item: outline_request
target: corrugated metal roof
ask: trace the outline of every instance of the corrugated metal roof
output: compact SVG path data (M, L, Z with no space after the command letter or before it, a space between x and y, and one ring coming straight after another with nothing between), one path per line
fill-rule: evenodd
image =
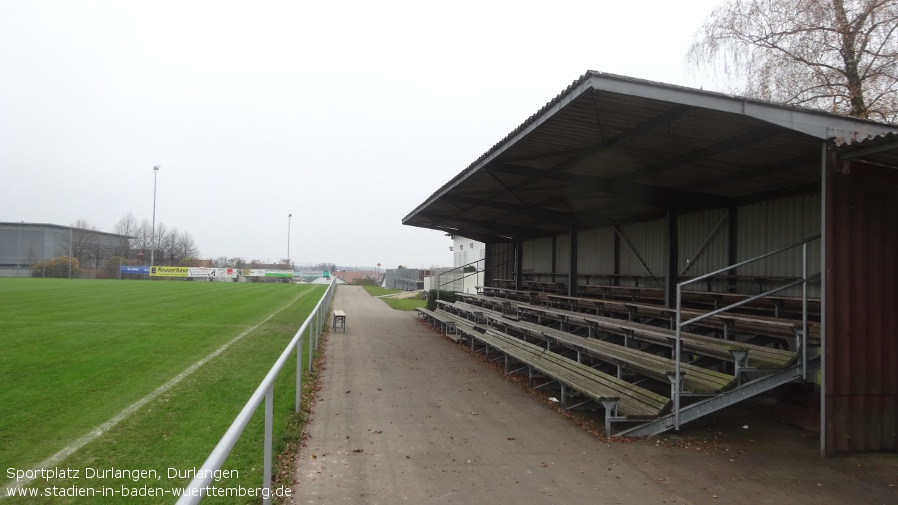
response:
M403 219L403 224L448 231L487 242L544 236L576 229L648 219L673 211L681 212L738 205L781 195L820 191L822 142L840 143L839 149L880 149L898 139L898 127L721 94L591 71L587 72ZM895 155L881 150L881 157Z

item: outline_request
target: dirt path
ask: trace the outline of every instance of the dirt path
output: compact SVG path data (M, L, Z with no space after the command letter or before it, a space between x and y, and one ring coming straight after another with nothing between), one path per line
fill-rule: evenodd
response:
M816 453L817 435L770 421L749 407L722 413L714 423L696 424L678 435L627 443L604 442L510 382L457 345L421 324L412 313L395 311L357 286L340 286L334 306L347 312L347 332L330 335L322 387L308 430L311 438L298 456L296 503L364 503L368 504L419 503L567 504L758 503L898 503L898 455L892 454L821 460Z

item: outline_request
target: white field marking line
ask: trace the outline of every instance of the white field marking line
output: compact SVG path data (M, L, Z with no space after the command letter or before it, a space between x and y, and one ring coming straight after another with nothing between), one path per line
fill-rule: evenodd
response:
M36 327L37 325L52 326L75 326L79 325L90 326L146 326L163 327L167 326L188 327L221 327L225 328L230 327L242 327L246 326L242 324L214 323L158 323L136 322L89 321L75 321L55 322L50 321L46 322L27 323Z
M94 440L145 405L170 389L206 363L219 355L235 343L254 331L269 320L305 296L308 292L299 295L281 308L271 314L255 325L245 330L210 354L198 361L158 388L129 406L107 421L98 426L34 467L30 471L36 473L45 468L53 468L64 459ZM35 479L23 479L13 483L7 483L3 487L21 488ZM0 500L7 497L5 493L0 495Z

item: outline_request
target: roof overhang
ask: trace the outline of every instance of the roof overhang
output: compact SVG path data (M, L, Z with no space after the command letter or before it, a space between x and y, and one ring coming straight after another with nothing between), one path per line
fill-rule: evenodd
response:
M726 95L589 71L404 218L402 224L440 230L488 242L537 237L678 213L739 205L776 196L820 191L822 146L864 146L868 149L885 149L877 139L898 135L894 126Z

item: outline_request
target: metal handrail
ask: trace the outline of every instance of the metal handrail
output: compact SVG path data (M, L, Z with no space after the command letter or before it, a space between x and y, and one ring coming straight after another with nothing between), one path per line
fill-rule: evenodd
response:
M459 281L456 279L443 283L441 281L441 277L454 271L455 270L462 269L468 266L474 265L482 262L486 265L486 258L481 258L460 266L451 268L445 272L436 275L437 279L437 284L436 288L439 295L439 292L443 286ZM478 275L482 273L484 274L490 270L512 263L515 260L508 260L502 263L488 267L484 266L483 270L479 270L475 269L475 271L462 276L461 279L464 279L473 275Z
M319 302L297 331L278 359L202 465L177 502L177 505L187 505L199 503L205 496L204 490L212 483L215 472L219 470L264 398L265 410L263 480L262 484L263 504L267 505L271 504L272 458L273 404L273 388L274 382L293 350L296 350L297 365L295 411L299 412L301 407L302 347L302 335L308 328L309 334L309 370L312 364L313 344L317 348L319 339L336 287L336 279L333 279Z
M676 362L673 387L674 393L674 429L679 431L680 419L680 400L683 392L682 385L681 355L682 351L682 328L691 324L722 313L801 284L802 288L802 312L800 348L802 367L802 379L807 380L808 303L807 288L807 282L821 277L820 272L808 277L807 266L808 260L807 247L810 242L820 239L822 235L818 234L795 243L761 255L682 282L677 284L676 299L675 333L676 337L675 348ZM748 298L693 318L685 322L682 321L682 295L683 287L733 270L742 266L785 252L797 247L802 247L802 278L790 282L785 285Z
M476 276L486 272L486 268L478 270L476 266L474 272L465 272L464 268L472 265L476 265L481 262L485 263L485 259L478 259L463 265L451 268L437 275L437 290L440 290L444 286L451 283L458 282L458 278L446 282L441 284L441 277L450 273L456 270L462 269L462 274L467 274L461 276L461 280L471 276ZM458 275L457 273L452 275Z

